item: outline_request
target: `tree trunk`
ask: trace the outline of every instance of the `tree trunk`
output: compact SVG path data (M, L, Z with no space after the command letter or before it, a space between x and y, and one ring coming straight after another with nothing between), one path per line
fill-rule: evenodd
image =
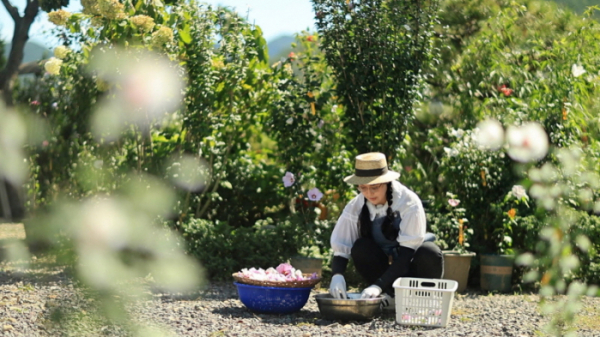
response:
M13 19L15 26L13 35L11 48L5 68L0 71L0 89L3 98L7 106L13 106L12 95L12 82L17 75L24 56L24 47L29 37L28 32L33 22L39 11L39 4L38 0L28 0L26 8L23 17L20 16L17 8L12 5L8 0L1 0L6 9Z

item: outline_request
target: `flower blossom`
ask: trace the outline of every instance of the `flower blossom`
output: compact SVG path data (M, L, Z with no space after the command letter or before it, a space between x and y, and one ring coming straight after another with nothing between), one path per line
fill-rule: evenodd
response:
M101 15L108 19L113 20L121 20L126 18L126 15L124 11L124 5L117 0L98 0L98 7Z
M513 89L512 89L507 86L503 84L498 89L500 92L504 94L504 96L508 97L509 96L513 93Z
M459 153L460 153L458 149L452 148L444 147L444 150L446 154L450 157L454 157L459 155Z
M491 150L497 150L503 145L504 141L504 130L500 122L496 120L492 119L488 119L478 123L475 132L474 139L477 145L480 147Z
M100 14L100 10L99 8L98 1L94 0L81 0L81 4L83 8L82 13L84 14L91 15L95 16Z
M514 219L516 216L516 209L512 208L508 211L507 210L507 214L511 220L515 220Z
M116 137L122 129L127 127L127 124L135 124L143 128L148 128L151 123L161 122L167 115L178 109L182 100L184 84L183 79L185 75L180 67L162 55L135 50L123 50L116 48L107 49L99 48L94 50L91 58L90 67L97 79L102 80L96 82L99 90L108 89L104 82L109 83L114 90L112 94L105 96L97 107L93 119L92 125L96 135L106 137Z
M54 50L54 56L59 59L63 59L67 57L70 52L70 49L67 47L62 45L58 45Z
M448 202L452 207L456 207L460 204L460 200L454 199L449 199Z
M60 9L61 10L53 11L48 13L48 20L58 26L62 26L66 25L67 21L71 16L72 15L70 12Z
M511 192L514 197L518 199L522 199L523 197L528 198L527 194L524 187L520 185L514 185L512 188Z
M50 74L53 75L57 75L61 72L60 71L63 61L57 58L53 57L51 57L44 65L45 70Z
M294 269L290 264L286 263L281 263L275 270L281 274L287 275Z
M540 124L533 122L523 124L522 126L508 126L506 134L507 142L509 146L508 151L508 155L514 160L520 162L538 161L545 157L548 151L549 145L548 137L544 129Z
M314 201L318 201L323 197L323 193L317 188L315 187L308 191L307 193L309 200Z
M295 179L294 174L288 171L282 179L285 187L289 187L293 185L295 183Z
M586 73L586 71L583 67L583 66L577 64L573 64L571 69L573 77L578 77Z
M170 43L173 41L173 32L171 28L165 26L161 26L160 28L153 33L152 34L152 43L156 46L161 46L165 44Z
M155 25L154 19L146 15L136 15L130 18L131 23L143 32L151 32Z

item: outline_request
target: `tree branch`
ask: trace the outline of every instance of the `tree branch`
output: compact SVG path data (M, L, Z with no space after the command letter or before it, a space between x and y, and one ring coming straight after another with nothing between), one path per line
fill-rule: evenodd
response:
M26 9L23 17L20 17L16 8L10 4L9 0L1 0L4 5L9 12L13 19L15 24L10 52L4 69L0 70L0 90L3 98L7 106L13 105L12 98L12 82L14 78L19 72L19 68L23 59L25 45L29 37L28 35L30 27L39 11L39 0L28 0Z
M19 17L18 9L9 2L9 0L2 0L2 2L4 6L11 16L15 22L21 19L20 15Z
M42 71L41 61L31 61L33 62L23 63L19 66L18 73L19 75L26 74L40 74Z

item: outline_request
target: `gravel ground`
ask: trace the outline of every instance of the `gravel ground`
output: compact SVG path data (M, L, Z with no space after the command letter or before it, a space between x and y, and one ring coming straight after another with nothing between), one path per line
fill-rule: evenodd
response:
M140 332L140 336L293 336L303 337L326 336L425 336L464 337L511 336L515 337L534 336L544 336L543 327L548 320L539 314L538 297L534 294L509 295L505 294L491 294L470 290L463 294L455 294L450 320L446 327L432 328L403 326L396 323L394 314L387 313L368 322L351 321L347 322L323 320L313 295L327 290L314 288L307 304L297 313L286 315L257 314L250 311L239 301L236 289L232 282L208 284L203 291L191 294L165 294L153 288L148 280L141 280L136 286L146 290L147 299L128 302L127 310L138 327L156 332ZM131 335L124 325L109 324L98 315L98 301L75 285L67 272L48 258L33 258L27 266L2 261L2 249L0 249L0 336L122 336ZM583 306L577 321L577 336L600 336L600 298L585 297L582 302ZM23 233L14 226L1 225L0 248L14 239L22 239Z
M256 314L250 311L239 301L235 287L231 282L209 284L202 292L185 295L171 295L149 290L150 299L136 302L129 306L129 311L134 320L142 327L159 329L155 336L301 336L484 336L543 336L542 328L546 321L539 313L536 295L505 295L481 293L474 291L455 295L451 318L447 326L442 328L409 327L396 324L394 314L386 314L369 322L337 322L322 319L313 295L326 290L314 289L308 302L301 311L290 315L278 315ZM20 272L15 271L15 266L4 262L0 264L0 335L7 336L122 336L127 334L123 327L108 324L94 315L95 301L83 295L61 268L35 261L27 270ZM577 336L600 336L600 298L585 298ZM142 281L139 286L148 286Z

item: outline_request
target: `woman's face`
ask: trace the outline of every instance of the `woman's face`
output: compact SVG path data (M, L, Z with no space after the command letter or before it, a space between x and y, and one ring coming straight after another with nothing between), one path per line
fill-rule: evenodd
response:
M381 183L383 184L365 185L358 185L358 189L372 204L377 205L384 205L387 201L386 197L387 187L387 183Z

